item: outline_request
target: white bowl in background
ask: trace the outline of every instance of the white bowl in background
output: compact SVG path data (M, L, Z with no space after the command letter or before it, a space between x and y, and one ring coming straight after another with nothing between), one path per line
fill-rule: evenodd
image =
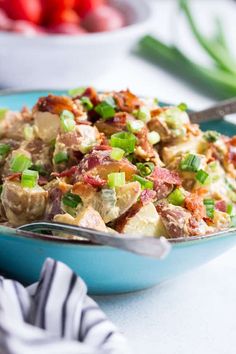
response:
M122 65L122 61L131 48L141 36L147 32L150 24L151 11L149 5L143 0L110 0L110 3L122 11L129 25L120 29L111 32L93 33L82 36L64 35L27 36L20 34L5 32L0 32L0 87L34 88L35 87L72 87L84 82L92 81L96 77L100 76L109 69L116 70L116 65Z

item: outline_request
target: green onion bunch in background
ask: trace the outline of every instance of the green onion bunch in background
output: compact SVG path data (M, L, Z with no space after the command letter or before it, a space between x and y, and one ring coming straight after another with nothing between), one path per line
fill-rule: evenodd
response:
M236 60L227 45L224 32L221 23L218 18L215 22L215 31L214 36L210 37L203 35L196 22L190 8L188 0L179 0L179 6L185 16L189 26L195 38L212 60L212 67L204 66L190 59L178 48L174 45L167 45L151 35L147 35L140 40L139 45L139 54L178 75L183 79L189 82L220 99L236 96Z

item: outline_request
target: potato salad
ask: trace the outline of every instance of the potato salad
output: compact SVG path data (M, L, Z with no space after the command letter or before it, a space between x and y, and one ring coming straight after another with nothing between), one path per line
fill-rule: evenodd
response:
M177 106L159 106L157 99L141 99L128 90L99 93L92 87L80 87L69 91L68 95L60 96L50 94L45 97L40 97L32 109L25 107L19 113L0 107L0 167L1 189L0 212L1 223L14 227L38 220L50 220L94 229L111 233L173 238L199 236L227 229L236 225L236 137L227 137L215 131L201 131L199 126L190 122L186 105L182 103Z

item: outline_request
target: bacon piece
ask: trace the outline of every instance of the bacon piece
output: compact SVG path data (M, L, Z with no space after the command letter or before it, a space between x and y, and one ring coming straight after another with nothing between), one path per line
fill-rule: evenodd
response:
M146 189L141 192L140 199L143 205L150 203L148 202L153 202L156 198L156 192L153 190Z
M195 218L198 221L206 217L206 210L204 205L203 200L200 196L195 193L192 193L185 198L185 206L192 214Z
M155 167L155 168L150 177L153 180L159 182L177 185L181 185L181 179L178 173L179 172L171 171L165 168Z
M132 113L134 110L139 108L142 104L142 103L137 96L132 93L127 89L126 91L122 91L114 93L114 98L120 110L124 112Z
M136 133L136 136L138 140L137 143L137 145L139 148L140 146L144 153L145 154L141 153L142 157L149 160L150 159L154 157L155 157L155 151L152 144L149 143L148 138L148 131L147 127L143 127L140 131ZM138 147L136 150L136 154L140 155Z
M40 97L33 109L33 111L49 112L53 114L57 114L58 115L64 110L74 111L74 105L73 101L69 98L65 96L56 96L51 94L45 97Z
M134 119L132 116L125 112L117 112L114 117L106 121L102 120L104 119L99 119L95 124L99 131L100 132L104 133L106 136L110 136L115 133L125 130L126 126L128 120L132 120Z
M98 176L94 176L86 174L83 179L85 183L86 183L96 188L97 187L101 187L105 185L106 183L106 181L102 179Z
M39 186L43 186L47 184L48 182L47 178L43 176L39 176L38 182Z
M51 175L55 177L70 177L76 173L78 172L78 166L73 166L69 169L65 170L60 173L56 172L53 172Z
M20 181L21 175L21 173L17 173L19 172L8 175L5 179L11 181Z
M94 147L93 150L94 152L94 150L97 151L108 151L112 150L112 147L108 145L98 145Z
M223 200L219 200L221 201L217 201L215 204L215 208L220 211L222 212L226 212L227 208L227 205L225 201Z

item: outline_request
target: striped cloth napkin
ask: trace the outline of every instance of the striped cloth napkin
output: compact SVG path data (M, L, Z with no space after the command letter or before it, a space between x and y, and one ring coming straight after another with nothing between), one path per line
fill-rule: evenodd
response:
M69 354L123 354L130 353L126 341L122 335L112 323L107 318L98 306L91 298L87 296L87 289L85 284L82 279L75 274L71 269L64 264L49 258L45 262L42 269L39 282L25 288L18 282L0 277L0 354Z

